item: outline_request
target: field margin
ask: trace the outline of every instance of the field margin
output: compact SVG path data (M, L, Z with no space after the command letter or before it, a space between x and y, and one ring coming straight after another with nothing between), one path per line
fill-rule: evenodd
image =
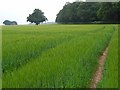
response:
M0 24L0 89L2 89L2 26Z

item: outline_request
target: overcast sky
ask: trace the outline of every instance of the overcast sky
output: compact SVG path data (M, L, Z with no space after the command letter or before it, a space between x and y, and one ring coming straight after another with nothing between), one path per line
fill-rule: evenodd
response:
M1 0L0 3L0 24L2 24L4 20L8 19L6 20L17 21L19 25L20 24L25 24L30 22L26 22L27 15L28 17L30 13L31 14L35 8L38 8L43 11L45 16L47 17L49 22L54 22L56 17L56 15L59 11L60 10L62 9L66 2L73 2L76 0Z

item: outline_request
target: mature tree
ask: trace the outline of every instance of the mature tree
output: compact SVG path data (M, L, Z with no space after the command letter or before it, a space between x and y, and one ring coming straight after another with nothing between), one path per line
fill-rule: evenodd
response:
M119 17L120 15L120 2L110 2L112 3L108 2L103 2L105 3L101 3L101 7L99 9L97 13L98 16L101 20L111 22L115 22L120 21Z
M72 3L68 3L68 1L63 8L61 11L60 9L60 11L57 15L56 22L62 23L66 23L71 22L72 23L77 21L77 15L76 17L77 9L79 4L76 2Z
M89 2L85 3L87 2L81 2L79 5L77 13L77 15L79 22L92 22L98 20L97 15L97 13L96 13L99 8L100 4L99 3L91 2Z
M69 3L65 4L65 5L61 11L60 9L60 11L57 15L56 22L61 23L72 23L87 22L91 22L95 20L97 20L97 14L96 13L98 9L99 5L99 3L94 3L90 2L92 3L87 2L89 3L81 2L72 2L74 3Z
M8 25L17 25L17 23L18 22L14 21L5 20L3 23L3 24Z
M111 20L112 19L111 15L112 17L112 3L104 2L105 3L101 3L101 7L99 9L97 13L98 16L101 20L106 21Z
M11 21L7 20L6 20L2 23L6 25L11 25Z
M96 22L94 21L100 21L99 23L120 23L120 1L118 2L100 2L102 3L98 2L80 2L66 3L63 8L57 15L56 20L57 23L93 23L91 22L98 23Z
M40 11L42 10L36 9L35 9L31 15L30 13L28 17L27 18L27 22L30 21L28 22L35 23L37 25L41 23L42 22L46 21L48 19L44 16L44 12Z
M17 22L16 21L12 21L12 25L17 25Z

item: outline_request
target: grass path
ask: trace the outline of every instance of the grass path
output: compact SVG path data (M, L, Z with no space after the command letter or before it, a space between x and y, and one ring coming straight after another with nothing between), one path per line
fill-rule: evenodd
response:
M105 48L104 52L102 54L99 58L99 63L98 68L93 77L91 84L91 88L96 88L97 85L100 80L101 80L103 71L104 65L108 51L108 47L106 48Z
M118 88L118 29L116 26L116 31L115 31L111 40L109 44L109 48L108 53L104 66L102 79L100 81L97 85L97 88Z
M98 67L94 75L93 76L91 83L90 89L91 88L98 88L99 83L100 85L101 80L103 80L104 76L104 71L106 67L105 68L105 63L108 57L109 57L109 53L107 52L109 52L108 48L109 46L111 50L111 45L108 45L103 51L103 52L100 56L99 58ZM108 62L108 61L107 60L107 62Z

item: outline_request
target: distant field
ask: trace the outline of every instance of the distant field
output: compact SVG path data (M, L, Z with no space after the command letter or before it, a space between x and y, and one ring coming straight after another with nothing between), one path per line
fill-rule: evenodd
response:
M98 64L98 59L101 54L106 47L110 44L109 52L107 60L105 66L108 70L111 66L112 67L117 69L117 64L118 58L114 57L117 54L116 51L118 49L117 44L117 35L116 37L117 31L117 25L89 25L85 24L87 25L45 25L33 26L35 25L27 26L3 26L3 28L2 35L3 33L2 41L3 39L2 46L3 59L2 64L3 71L2 80L2 87L5 88L60 88L89 88L90 86L91 80L97 68ZM107 84L105 87L109 87L109 85L114 85L111 87L117 87L117 79L118 81L117 72L113 73L112 68L111 70L109 70L104 71L105 75L104 75L109 82L115 80L116 78L115 83L111 82L111 84ZM114 74L111 80L108 80L107 75L111 73ZM114 60L116 64L111 64L113 59ZM106 80L102 80L102 84L106 82ZM105 86L100 85L98 85L103 87ZM115 49L112 45L114 46L115 44ZM110 55L112 54L113 56Z

